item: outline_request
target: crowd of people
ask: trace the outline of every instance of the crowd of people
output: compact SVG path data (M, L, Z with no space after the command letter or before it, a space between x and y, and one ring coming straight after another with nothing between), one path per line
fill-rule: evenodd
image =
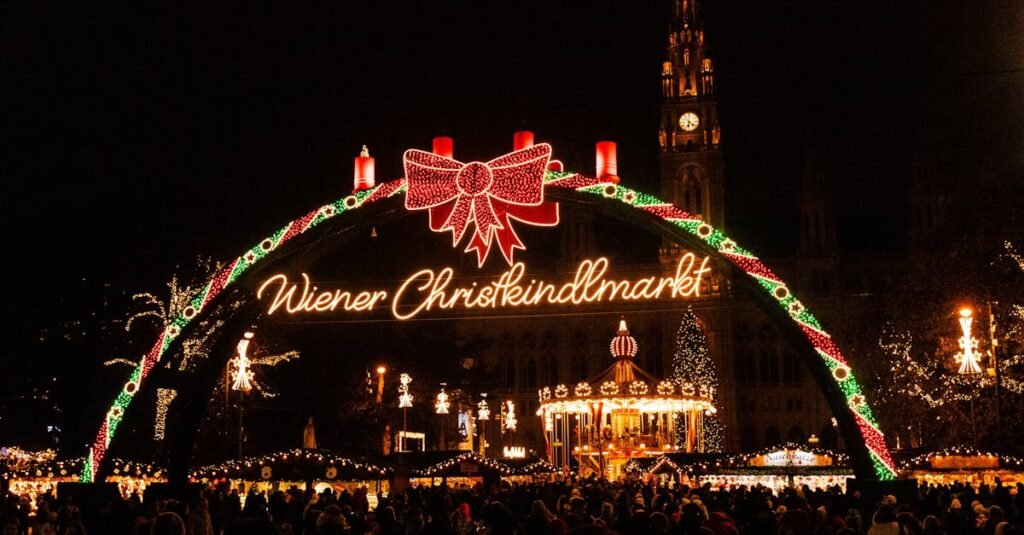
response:
M315 493L292 488L267 495L254 491L243 497L235 490L208 488L192 507L175 500L151 500L145 503L137 496L111 503L96 514L90 533L202 535L265 534L466 534L475 533L543 535L570 534L788 535L1024 535L1024 486L920 486L915 495L900 502L893 494L871 501L857 491L843 491L838 487L821 489L795 488L777 492L765 487L714 489L710 487L662 486L637 481L613 482L591 479L553 483L415 486L402 493L384 497L371 509L366 490ZM1 534L85 534L82 512L71 499L58 502L51 494L38 497L34 514L28 501L10 494L0 517Z

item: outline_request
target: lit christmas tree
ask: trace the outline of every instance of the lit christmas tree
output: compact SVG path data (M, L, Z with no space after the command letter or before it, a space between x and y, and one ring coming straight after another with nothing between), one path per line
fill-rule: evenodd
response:
M690 307L684 315L677 332L670 378L678 384L688 382L697 385L708 385L712 390L712 403L716 403L718 382L713 361L709 355L706 335L698 323L698 319ZM717 414L706 414L704 420L704 450L710 452L721 452L723 445L723 427ZM685 439L685 432L682 427L683 421L678 418L676 423L677 443Z

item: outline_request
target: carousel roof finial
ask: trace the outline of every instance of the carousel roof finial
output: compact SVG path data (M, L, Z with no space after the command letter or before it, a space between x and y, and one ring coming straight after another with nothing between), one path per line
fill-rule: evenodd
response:
M629 335L629 331L625 321L624 316L620 317L619 327L617 332L617 336L612 339L610 347L611 355L617 359L634 357L638 351L638 345L635 339Z

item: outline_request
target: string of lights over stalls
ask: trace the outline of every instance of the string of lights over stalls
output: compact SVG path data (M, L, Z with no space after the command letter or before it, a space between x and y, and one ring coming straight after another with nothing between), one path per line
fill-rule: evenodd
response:
M613 200L657 217L691 234L716 250L720 256L747 274L786 311L812 345L823 362L832 372L833 379L845 396L848 407L873 461L875 475L881 480L895 479L896 470L882 433L859 384L839 349L817 320L790 291L786 283L749 251L704 221L656 197L619 185L617 176L608 172L608 154L603 154L597 179L549 169L544 176L544 186L564 188ZM128 380L109 408L90 448L80 478L81 482L92 482L127 408L132 402L141 384L185 327L192 323L212 300L250 268L283 244L332 218L405 192L405 179L397 179L357 191L334 202L320 207L287 224L223 267L160 334L154 344L133 370Z
M421 469L411 471L411 477L437 477L443 475L445 471L462 463L469 462L475 462L495 471L502 476L509 476L557 473L558 469L543 459L536 460L520 465L507 461L485 457L473 451L467 451Z
M376 479L387 477L390 473L388 469L369 462L360 461L326 450L293 449L258 456L228 460L221 463L201 467L193 470L190 477L194 480L205 481L217 479L242 479L246 478L267 480L272 479L280 479L290 473L293 468L308 471L310 477L331 480L341 477L362 477Z

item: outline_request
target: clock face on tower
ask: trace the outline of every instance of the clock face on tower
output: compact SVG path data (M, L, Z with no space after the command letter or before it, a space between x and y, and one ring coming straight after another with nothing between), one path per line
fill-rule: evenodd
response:
M681 128L685 131L690 132L694 131L699 125L699 117L695 113L691 112L685 112L680 116L679 120L679 124Z

